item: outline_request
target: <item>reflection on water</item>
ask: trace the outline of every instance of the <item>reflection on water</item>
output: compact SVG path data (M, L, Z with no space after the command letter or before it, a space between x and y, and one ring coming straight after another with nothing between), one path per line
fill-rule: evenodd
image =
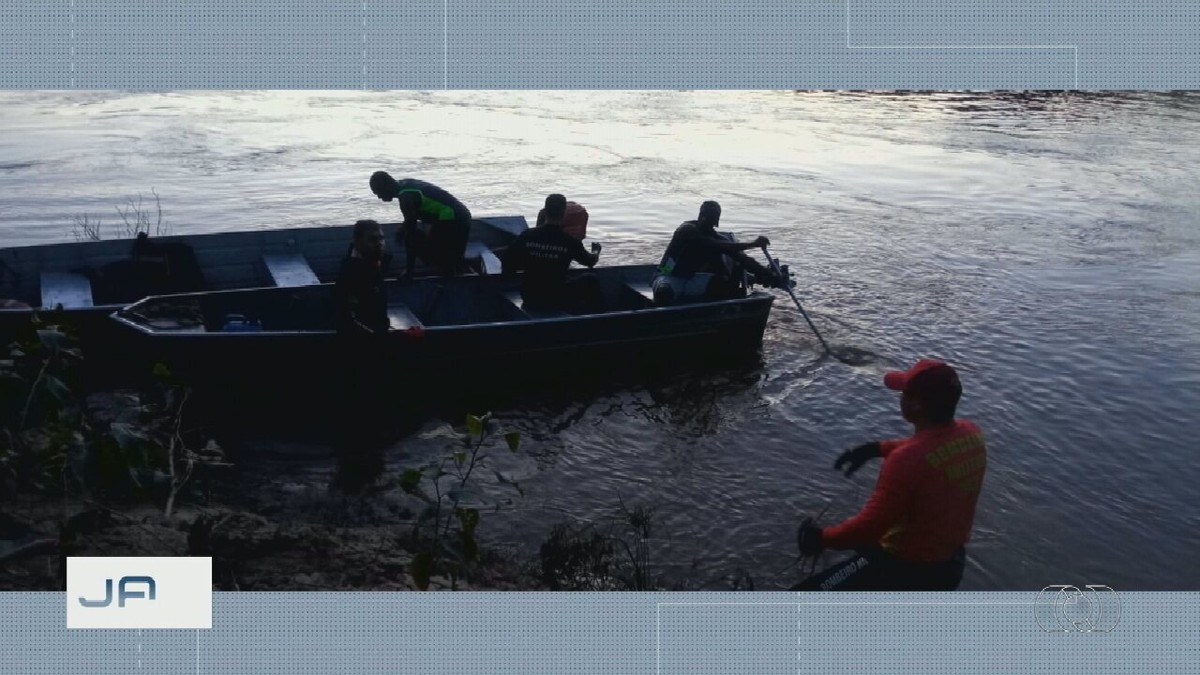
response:
M476 383L463 382L464 399L439 410L382 455L377 491L361 498L356 518L395 519L409 507L393 487L396 474L444 452L464 414L489 409L526 438L520 454L496 453L497 471L522 485L524 496L485 516L481 536L534 551L556 521L609 518L622 502L656 508L655 556L668 571L720 584L740 569L763 588L786 588L793 580L775 574L792 560L796 520L829 505L828 522L853 515L875 481L874 467L847 480L830 468L839 451L866 441L906 434L895 394L881 387L882 372L930 355L959 365L965 389L961 412L981 424L990 442L990 459L964 589L1032 589L1080 578L1126 589L1197 589L1200 575L1178 561L1200 559L1194 440L1200 436L1200 257L1196 168L1200 159L1200 96L1194 93L392 92L233 92L229 93L5 92L0 94L0 226L5 245L70 240L72 218L89 212L112 226L126 197L157 191L174 233L301 225L396 217L366 189L369 173L381 169L442 183L479 214L536 213L547 192L561 191L590 210L589 235L604 243L605 263L654 262L678 222L692 218L704 198L722 201L724 229L771 238L773 254L791 265L803 307L834 351L853 350L853 365L823 356L820 342L784 293L775 302L761 362L700 372L565 383L546 394L525 394L517 381L505 393L470 400ZM291 445L243 458L240 494L258 508L299 517L352 517L331 507L330 482L368 483L353 455Z

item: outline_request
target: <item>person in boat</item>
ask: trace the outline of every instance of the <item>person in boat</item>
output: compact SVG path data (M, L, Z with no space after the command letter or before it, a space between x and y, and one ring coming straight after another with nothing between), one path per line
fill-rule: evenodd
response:
M393 257L385 251L385 239L381 225L375 220L359 220L354 225L353 240L346 255L342 261L334 290L337 329L340 334L354 336L366 336L386 333L389 329L385 277Z
M728 298L737 296L741 288L739 269L750 271L760 283L769 286L779 285L778 275L742 252L769 245L769 240L762 235L748 243L737 243L717 230L721 214L721 206L715 201L705 201L701 206L697 219L684 222L676 229L660 262L658 272L651 284L657 304L667 304L683 300Z
M504 275L523 271L521 294L524 305L532 309L543 309L585 313L602 310L603 298L599 280L595 274L589 273L567 278L572 260L591 269L598 263L601 245L593 242L590 253L585 249L581 241L564 230L563 224L568 202L562 194L550 194L545 201L544 215L536 227L524 231L507 249L502 260Z
M417 257L438 268L443 276L452 276L463 264L472 218L469 209L447 191L428 182L409 178L397 180L384 171L376 171L370 178L369 184L373 193L383 201L397 200L403 219L403 226L396 234L397 242L405 245L406 253L405 277L411 277Z
M359 493L368 488L382 471L382 448L386 441L384 421L389 419L386 407L387 389L379 374L379 365L387 359L385 340L389 327L386 281L392 258L387 252L382 226L375 220L359 220L354 224L352 242L342 262L334 289L340 382L339 408L334 412L338 428L336 469L330 488L347 493Z
M855 555L801 582L795 590L838 591L945 591L958 589L966 560L965 545L969 538L986 467L986 448L982 431L973 421L954 418L962 390L957 372L944 362L923 358L907 371L886 373L884 385L901 392L900 409L904 418L915 427L912 437L868 443L841 453L833 467L850 476L872 458L884 459L873 494L859 513L836 526L821 528L808 517L796 533L801 555L814 557L824 550L855 550Z

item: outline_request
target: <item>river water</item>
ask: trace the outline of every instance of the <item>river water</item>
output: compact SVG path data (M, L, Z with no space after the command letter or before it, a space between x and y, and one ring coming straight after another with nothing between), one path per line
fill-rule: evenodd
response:
M1102 583L1125 590L1200 590L1200 218L1200 94L893 94L758 92L2 92L0 96L0 235L5 246L72 240L76 216L100 217L105 237L121 229L116 209L140 194L146 207L158 193L170 233L327 224L399 215L366 189L372 170L423 178L449 188L477 214L535 214L546 192L561 191L590 210L589 237L605 244L605 263L655 262L673 229L707 198L723 203L723 229L771 238L774 253L792 266L805 308L829 342L876 355L865 367L828 360L787 295L780 294L767 330L762 366L538 397L495 414L503 425L525 433L520 453L496 452L492 464L524 489L484 515L481 537L531 555L556 522L603 521L624 505L654 508L651 560L660 572L712 589L745 572L760 590L789 586L798 517L828 508L822 523L848 518L869 495L878 464L847 480L830 468L838 451L862 442L906 434L896 395L881 385L882 372L926 356L947 359L960 369L965 391L959 414L979 422L989 440L989 462L963 589L1035 591L1049 584ZM242 462L243 493L261 509L300 512L323 499L334 462L321 448L281 447ZM451 442L444 421L433 421L391 450L387 466L394 472L430 459Z

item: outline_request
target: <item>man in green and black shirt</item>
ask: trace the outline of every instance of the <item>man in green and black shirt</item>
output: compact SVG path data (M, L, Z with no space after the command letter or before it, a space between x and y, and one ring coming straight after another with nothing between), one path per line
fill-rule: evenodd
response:
M397 200L404 219L402 229L397 232L397 240L402 242L406 249L406 265L404 276L411 278L415 261L418 256L427 263L436 266L444 276L452 276L462 264L469 234L472 217L468 208L447 191L433 184L415 179L395 179L386 172L378 171L370 177L370 189L383 201Z
M721 215L721 206L713 200L702 203L697 220L683 222L676 230L660 262L658 273L652 282L655 301L660 304L700 299L718 299L736 296L740 285L736 269L740 267L754 275L758 283L774 287L782 283L775 273L747 256L743 251L768 246L770 241L761 235L750 243L736 243L732 239L716 231Z

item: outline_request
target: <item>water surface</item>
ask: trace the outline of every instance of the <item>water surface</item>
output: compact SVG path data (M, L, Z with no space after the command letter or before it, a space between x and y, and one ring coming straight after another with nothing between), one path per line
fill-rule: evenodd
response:
M519 456L497 455L496 466L521 483L526 494L484 515L483 536L532 554L555 522L609 518L622 502L656 508L653 558L669 572L715 588L732 572L749 572L759 590L788 586L797 518L829 506L827 522L853 515L874 484L875 465L849 481L830 469L838 451L861 442L906 434L894 394L881 387L882 371L931 355L958 365L966 389L960 413L980 423L989 438L989 466L963 589L1035 590L1052 583L1103 583L1126 590L1198 590L1200 550L1200 351L1199 96L1194 94L1024 95L743 92L233 92L225 93L1 92L0 100L0 230L5 246L70 240L77 215L100 216L106 235L123 227L115 209L140 194L147 206L158 193L171 233L314 225L398 216L368 192L367 177L377 169L428 179L450 189L478 214L535 214L546 192L559 191L588 206L590 236L605 244L605 263L653 262L678 222L692 218L704 198L723 203L723 228L771 237L774 253L793 266L804 307L831 343L877 354L873 364L855 368L827 358L788 298L781 293L769 324L762 366L679 377L663 382L556 393L495 414L527 437ZM319 449L303 453L277 452L243 464L244 492L259 508L300 511L323 496L334 461ZM395 470L427 460L451 442L436 420L392 450L388 465Z

